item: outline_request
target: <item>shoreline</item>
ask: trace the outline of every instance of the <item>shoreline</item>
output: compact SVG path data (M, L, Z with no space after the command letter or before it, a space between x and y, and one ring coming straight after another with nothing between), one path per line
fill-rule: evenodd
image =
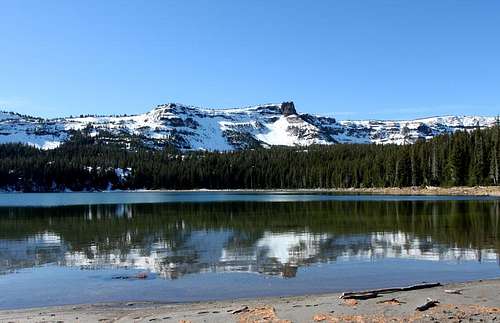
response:
M273 297L220 301L168 304L145 302L74 305L10 310L0 310L0 322L62 322L181 322L360 322L413 321L421 322L444 321L492 322L500 319L500 278L496 279L446 284L438 287L379 295L379 297L363 300L339 300L340 293L283 297ZM427 301L427 297L440 302L436 306L421 312L415 309ZM450 290L458 293L449 293Z
M431 195L454 196L500 196L500 186L463 186L443 187L428 186L424 187L396 187L352 188L333 188L329 189L323 188L297 189L203 189L181 190L166 190L162 189L156 190L142 190L120 191L109 191L112 192L198 192L231 192L254 193L327 193L350 194L354 195L359 194L390 195Z
M259 193L325 193L348 194L354 195L358 194L389 195L411 195L426 196L430 195L443 196L485 196L500 197L500 186L463 186L443 187L428 186L424 187L384 187L362 188L333 188L329 189L325 188L295 189L197 189L175 190L164 189L150 190L145 189L131 190L90 191L75 191L45 192L27 192L27 194L67 193L65 194L78 193L145 193L154 192L159 193L163 192L168 193L212 192ZM18 194L24 192L0 190L0 194Z
M471 187L465 186L443 187L432 187L428 186L426 187L406 187L398 188L400 187L380 188L356 188L335 190L335 192L342 192L346 193L350 192L364 194L398 195L433 195L456 196L496 196L500 197L500 186L479 186Z

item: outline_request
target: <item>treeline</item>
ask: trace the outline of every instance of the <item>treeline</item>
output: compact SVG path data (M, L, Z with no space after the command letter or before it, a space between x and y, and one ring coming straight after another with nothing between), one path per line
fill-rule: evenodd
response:
M328 146L284 147L226 152L182 152L170 147L159 150L149 149L142 145L122 144L98 137L92 137L84 132L73 135L72 139L57 149L46 151L19 144L0 144L0 187L5 190L30 191L39 191L127 189L272 189L422 186L498 185L500 161L500 126L491 128L440 136L428 141L420 141L411 145L340 144Z

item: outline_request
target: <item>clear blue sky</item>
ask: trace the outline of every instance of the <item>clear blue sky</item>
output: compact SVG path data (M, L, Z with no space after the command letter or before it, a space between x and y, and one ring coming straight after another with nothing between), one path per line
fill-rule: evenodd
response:
M70 0L1 0L0 5L0 108L46 117L85 113L114 114L145 112L158 103L177 102L215 108L294 100L299 111L332 115L341 119L374 118L405 118L444 114L472 114L495 115L500 112L500 1L423 0L367 1L346 0L302 1L253 0L249 1L219 0L134 1Z

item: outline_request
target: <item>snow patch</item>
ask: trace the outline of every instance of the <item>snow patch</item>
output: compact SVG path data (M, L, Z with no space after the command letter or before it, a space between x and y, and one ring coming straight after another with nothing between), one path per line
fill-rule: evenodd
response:
M400 144L412 143L419 139L429 139L437 135L462 130L470 131L478 127L489 127L495 125L495 118L478 116L448 116L424 118L412 120L353 120L337 121L333 118L301 114L284 115L280 104L268 104L242 108L220 109L209 109L177 104L159 105L148 113L129 116L88 116L52 119L43 119L19 115L12 113L0 112L0 143L23 143L43 149L54 149L69 139L71 131L88 129L90 135L95 136L104 130L114 135L129 135L142 136L151 146L161 147L166 144L172 144L182 149L191 150L228 151L257 144L267 148L276 145L293 146L304 146L314 144L355 143Z

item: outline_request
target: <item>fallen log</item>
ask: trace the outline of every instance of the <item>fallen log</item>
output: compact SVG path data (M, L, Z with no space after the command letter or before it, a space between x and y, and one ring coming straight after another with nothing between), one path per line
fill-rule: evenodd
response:
M358 295L359 296L363 295L382 294L392 293L396 292L416 290L441 286L441 283L437 282L438 283L425 283L413 285L402 287L387 288L371 290L354 292L345 292L338 298L344 299L348 299L354 295Z
M427 302L417 307L416 310L420 311L424 311L437 305L438 303L439 305L439 301L435 300L430 299L432 298L427 298Z
M233 311L232 314L235 315L233 314L238 314L249 311L249 307L248 306L244 306L243 308Z
M344 295L339 298L343 299L347 299L364 300L378 297L378 293L372 292L374 293L358 293L346 295L344 297Z

